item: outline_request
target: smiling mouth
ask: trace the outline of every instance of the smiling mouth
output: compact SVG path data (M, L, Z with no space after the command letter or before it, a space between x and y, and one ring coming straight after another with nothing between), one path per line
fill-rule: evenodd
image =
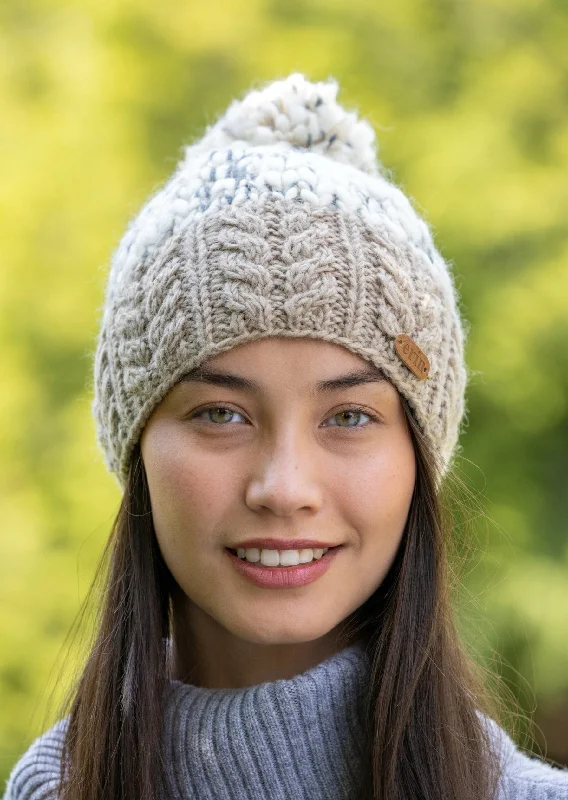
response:
M261 567L273 569L283 569L287 570L296 567L306 567L322 559L327 553L338 549L344 545L337 544L333 547L327 547L323 549L323 554L318 558L312 558L311 561L301 561L297 564L277 564L271 565L262 563L260 560L256 561L250 561L247 559L240 556L237 550L231 547L226 547L225 550L230 553L241 561L254 567ZM315 548L300 548L305 549L313 550ZM262 551L262 548L256 548L258 549Z
M340 547L343 545L338 545L334 546L327 547L324 549L328 550L337 549L335 548ZM236 554L237 550L233 548L226 547L225 549L229 550L231 552ZM261 550L264 548L259 548L257 549ZM315 549L313 548L308 548L311 549Z

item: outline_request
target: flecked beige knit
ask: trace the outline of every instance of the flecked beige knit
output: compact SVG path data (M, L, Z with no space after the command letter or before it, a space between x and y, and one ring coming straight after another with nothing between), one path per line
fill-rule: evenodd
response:
M335 103L336 83L314 84L294 74L232 105L225 116L191 148L168 183L152 197L129 227L113 257L95 363L95 397L93 406L99 439L109 467L124 484L132 450L153 410L181 377L209 357L246 342L270 336L315 338L342 345L379 367L408 402L446 472L456 450L463 412L467 373L463 356L464 334L455 287L447 264L434 246L429 229L399 188L382 176L372 146L373 129ZM397 354L393 341L401 332L410 336L430 360L430 375L420 381Z

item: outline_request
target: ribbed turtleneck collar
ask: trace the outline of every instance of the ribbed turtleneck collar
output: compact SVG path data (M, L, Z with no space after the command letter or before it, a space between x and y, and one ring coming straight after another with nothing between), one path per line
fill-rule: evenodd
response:
M208 689L172 680L169 685L165 714L165 755L168 774L168 798L203 798L235 800L266 798L273 800L295 800L321 798L337 799L350 797L358 775L363 739L363 697L368 685L368 659L361 644L355 644L328 658L316 666L294 677L238 689Z
M292 678L240 689L207 689L172 681L168 684L165 712L165 753L167 784L163 792L164 800L342 800L357 796L364 736L364 698L368 685L369 663L361 645L353 645L305 672ZM499 800L568 800L568 774L523 754L496 723L488 719L491 738L496 741L503 769L498 792ZM69 717L59 721L34 742L12 769L3 800L51 800L59 776L61 752Z

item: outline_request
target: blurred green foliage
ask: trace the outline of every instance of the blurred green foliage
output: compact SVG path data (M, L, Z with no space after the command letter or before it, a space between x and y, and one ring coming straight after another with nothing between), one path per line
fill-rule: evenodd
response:
M51 670L91 579L119 501L118 487L102 466L90 414L92 355L109 259L129 219L173 170L186 144L250 86L299 70L316 80L335 75L341 86L340 102L359 109L377 129L381 159L432 225L439 248L454 265L464 313L471 323L466 357L473 372L460 472L480 496L481 512L471 527L480 549L466 576L465 631L473 648L486 659L494 649L507 663L496 666L524 705L547 721L551 755L568 760L568 744L553 732L568 729L568 413L568 47L568 6L556 0L400 0L396 2L320 0L221 0L207 4L183 0L104 2L92 0L10 0L0 8L0 233L3 265L0 274L0 337L2 352L0 407L0 487L2 531L0 549L0 785L20 753L43 728L48 683L59 699L62 685Z

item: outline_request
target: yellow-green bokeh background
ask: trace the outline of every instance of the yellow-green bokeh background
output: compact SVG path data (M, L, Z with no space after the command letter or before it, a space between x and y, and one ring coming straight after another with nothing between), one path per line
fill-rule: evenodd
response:
M479 496L485 514L473 524L481 551L472 562L465 581L476 625L465 625L473 647L485 658L493 650L507 663L495 667L545 730L551 754L568 762L568 77L568 5L557 0L396 0L274 0L220 1L156 0L10 0L0 8L0 348L0 782L45 722L47 691L56 685L52 668L92 577L119 500L118 487L102 466L90 413L92 357L108 262L130 218L172 172L183 150L231 101L252 85L300 70L315 80L334 75L341 84L340 101L364 114L377 129L381 159L432 226L440 249L454 265L464 313L472 324L466 354L473 371L461 470Z

